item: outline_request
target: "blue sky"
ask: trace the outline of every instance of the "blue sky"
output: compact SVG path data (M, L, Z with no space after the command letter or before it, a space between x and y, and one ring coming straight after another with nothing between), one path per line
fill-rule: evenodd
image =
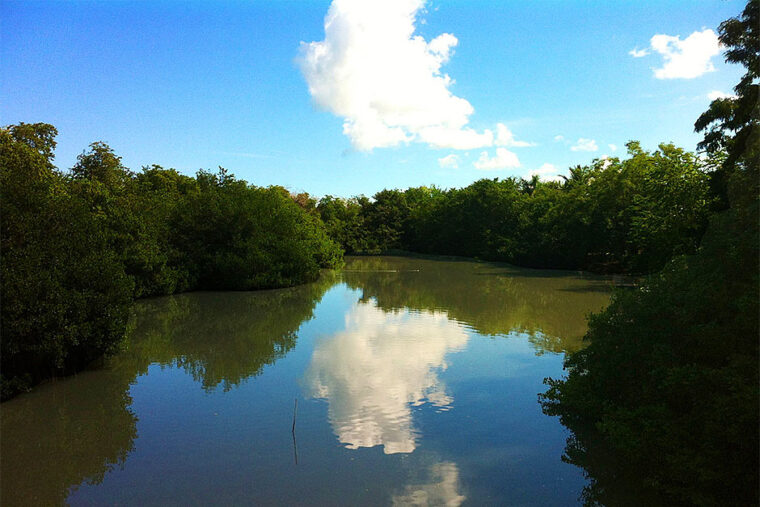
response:
M638 2L407 0L359 1L255 1L217 2L156 1L42 2L4 0L0 5L2 23L0 123L47 122L59 128L56 165L68 169L90 142L105 140L132 170L154 163L190 174L220 165L256 185L280 184L294 191L345 196L420 185L463 186L483 177L526 176L537 170L547 179L596 157L623 155L627 140L638 139L647 150L669 141L693 151L700 137L692 131L695 118L710 104L709 93L730 93L744 69L724 63L713 37L720 22L741 12L745 2L730 0ZM326 32L328 9L332 20Z

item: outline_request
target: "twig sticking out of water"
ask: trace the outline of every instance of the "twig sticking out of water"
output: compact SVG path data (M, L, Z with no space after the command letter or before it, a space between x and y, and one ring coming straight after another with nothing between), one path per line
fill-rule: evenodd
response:
M294 405L294 413L293 418L292 433L294 450L294 454L295 464L298 465L298 458L296 438L295 430L297 410L297 398L295 398Z
M296 419L297 413L297 398L295 398L294 403L294 411L292 429L292 433L295 434Z

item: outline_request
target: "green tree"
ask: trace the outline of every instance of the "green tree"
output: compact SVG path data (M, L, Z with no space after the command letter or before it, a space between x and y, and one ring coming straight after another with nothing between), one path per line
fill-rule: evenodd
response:
M2 301L2 395L3 399L47 377L75 372L100 356L116 350L123 337L130 304L136 298L202 288L246 290L287 286L314 280L322 267L334 268L342 264L342 249L331 239L316 212L299 206L282 187L258 188L239 180L222 168L217 173L201 171L194 179L153 165L136 174L123 166L120 158L103 142L94 142L65 176L52 165L56 128L46 124L21 124L1 129L0 178Z
M288 286L315 280L321 267L336 267L341 263L340 247L330 239L318 218L308 214L291 199L287 191L280 187L261 188L252 186L221 169L216 173L200 171L197 176L199 192L185 195L171 221L171 242L181 254L181 264L187 267L192 277L191 286L206 289L223 289L246 290Z
M362 253L368 251L367 234L362 213L362 204L366 198L359 198L343 199L328 195L319 200L316 208L330 237L340 244L341 248L348 253Z
M758 347L760 300L760 164L756 164L757 143L746 144L739 135L747 127L750 140L757 123L749 116L744 123L719 125L705 137L707 143L719 140L734 161L721 167L728 181L724 191L730 208L714 215L695 255L675 257L660 274L649 277L638 290L618 291L607 310L589 319L588 347L567 357L568 376L565 380L547 379L548 391L542 395L544 411L557 416L572 430L564 459L585 469L592 481L584 493L587 503L621 504L634 492L656 498L658 503L693 505L753 505L758 503L760 443L758 427L759 384ZM738 41L755 52L743 60L748 67L757 64L757 1L751 0L744 12L742 21L730 20L720 25L723 40ZM689 226L691 219L683 215L675 221ZM706 114L716 113L715 101ZM669 216L658 216L658 221L669 221Z
M65 179L53 168L52 155L55 145L55 128L47 124L23 125L0 129L0 247L2 282L0 286L2 302L0 309L2 333L2 398L6 398L46 377L75 371L101 355L114 350L123 336L131 300L132 284L110 246L104 224L94 217L86 203L69 193Z
M727 62L741 64L746 68L746 72L734 89L736 95L732 97L718 98L711 103L708 109L695 121L695 131L706 133L697 147L711 153L726 152L725 160L713 174L711 184L713 191L718 198L719 209L725 209L728 204L727 187L728 180L737 163L741 160L751 164L760 164L760 0L749 0L740 17L726 20L719 27L719 41L726 47L725 58Z

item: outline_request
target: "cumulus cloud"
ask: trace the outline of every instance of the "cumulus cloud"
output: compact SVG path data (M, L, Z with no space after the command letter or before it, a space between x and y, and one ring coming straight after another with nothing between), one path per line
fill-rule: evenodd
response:
M647 49L642 49L640 50L636 48L632 49L634 50L629 51L629 54L635 58L640 58L646 56L650 54L650 51Z
M713 90L707 94L707 97L712 101L718 99L731 98L735 98L738 96L731 94L725 93L718 90Z
M438 159L438 163L441 168L452 168L456 169L459 168L459 157L455 154L451 154L444 157Z
M490 129L478 132L467 126L473 107L466 99L453 95L449 88L454 81L440 69L449 60L458 41L454 35L445 32L429 41L414 33L417 14L424 6L426 0L389 0L382 2L363 0L333 0L324 21L325 37L322 41L301 44L298 62L307 82L310 93L318 107L344 118L343 130L356 149L368 151L374 148L392 146L402 143L423 142L435 147L466 150L494 145L494 134Z
M560 142L565 140L564 136L562 135L557 135L554 137L554 141L556 142Z
M351 449L382 445L385 454L410 453L416 449L418 434L413 425L412 407L428 403L443 411L449 409L453 401L437 373L447 368L446 357L449 353L465 349L469 337L464 326L448 318L444 312L412 312L405 310L387 314L372 303L358 304L346 317L344 330L318 343L304 377L309 396L326 399L328 403L328 416L333 430L341 442Z
M698 77L708 72L716 71L711 59L719 54L721 46L717 35L712 29L706 29L702 31L696 31L682 40L677 36L673 36L662 34L656 34L650 40L650 50L662 55L664 61L662 67L653 69L655 77L659 79L690 79ZM634 49L628 53L636 58L642 57L651 53L649 49L638 50Z
M473 163L475 168L481 170L495 170L520 167L520 163L516 154L504 148L497 148L496 153L494 157L490 157L486 151L482 152L478 160Z
M494 141L493 131L486 129L483 133L479 133L469 127L460 129L455 129L444 126L433 125L419 129L416 136L409 139L426 143L435 148L444 148L462 150L467 150L492 145Z
M523 141L519 141L515 139L513 134L506 125L499 123L497 126L497 132L495 140L495 144L498 146L521 147L526 147L533 146L536 144L529 142Z
M579 138L576 144L570 147L571 151L586 151L593 152L599 150L595 140L593 139Z
M617 146L614 144L608 144L610 151L615 152L617 150Z
M557 167L550 163L545 163L537 169L530 171L526 177L531 178L536 175L543 181L558 181L562 178L557 174Z

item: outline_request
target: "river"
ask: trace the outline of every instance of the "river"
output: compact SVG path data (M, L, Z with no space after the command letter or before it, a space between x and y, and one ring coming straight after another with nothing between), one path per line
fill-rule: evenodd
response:
M259 292L197 292L137 302L124 350L97 367L68 378L50 382L2 404L0 411L0 499L3 506L68 504L75 505L563 505L577 503L586 481L582 470L561 461L569 432L554 418L544 415L537 400L544 377L560 377L565 353L580 349L588 312L601 310L609 301L611 282L606 278L567 272L530 270L483 262L392 257L353 257L340 272L325 272L318 282L294 288Z

